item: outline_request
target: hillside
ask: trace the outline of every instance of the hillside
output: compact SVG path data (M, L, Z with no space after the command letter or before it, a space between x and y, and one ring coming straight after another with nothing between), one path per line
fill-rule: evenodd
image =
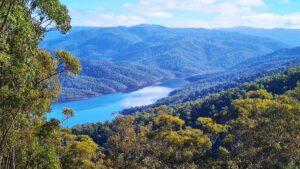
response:
M82 59L81 64L83 69L80 75L74 77L70 76L64 76L60 77L60 81L62 85L63 89L58 101L62 102L83 99L91 97L96 96L118 92L131 90L155 83L167 79L171 78L175 75L169 72L153 66L145 66L137 63L123 62L116 64L111 62L105 61L91 61Z
M70 33L65 36L54 34L56 33L48 34L49 38L41 43L41 47L45 48L51 51L59 49L65 49L69 51L74 55L82 59L83 58L91 60L104 60L114 62L113 63L127 61L148 65L158 66L163 69L169 70L179 75L188 75L201 73L211 71L218 71L232 66L243 61L243 60L271 52L278 49L285 47L286 45L278 41L260 37L245 35L238 33L231 33L222 31L205 29L175 29L153 25L137 25L139 26L127 27L99 28L92 27L86 28L75 27Z
M142 110L146 109L150 107L154 107L162 105L171 105L183 103L189 101L193 101L221 91L240 86L246 82L250 82L258 78L274 74L286 69L287 68L297 66L300 64L300 47L296 48L284 49L279 50L269 54L257 57L251 58L232 67L225 71L216 73L206 74L194 76L187 79L192 83L184 87L176 90L170 93L169 96L158 101L152 105L147 106L138 108L133 108L122 111L122 113L126 114L130 114L133 112Z
M79 125L71 129L74 135L89 135L98 145L102 146L104 152L108 152L103 160L107 160L106 167L119 168L127 167L132 168L221 168L298 168L300 159L299 144L300 115L299 114L300 68L297 67L272 76L256 80L255 82L246 84L241 87L221 92L196 101L174 106L160 106L129 116L122 116L111 122Z
M131 27L114 27L108 28L86 27L74 27L72 31L66 35L61 35L56 32L49 32L46 36L46 40L42 41L40 46L48 50L53 51L61 49L66 49L79 58L82 63L83 71L78 77L61 77L60 81L63 87L62 93L59 98L60 102L83 99L95 96L134 89L154 83L167 78L171 78L175 76L182 78L190 77L194 75L201 75L210 73L221 72L248 59L264 54L269 53L286 46L284 43L261 37L245 35L239 33L205 29L192 29L170 28L154 25L139 25Z

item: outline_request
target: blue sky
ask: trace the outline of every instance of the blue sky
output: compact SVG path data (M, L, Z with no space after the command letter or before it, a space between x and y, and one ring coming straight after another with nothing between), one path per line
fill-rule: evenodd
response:
M264 28L300 28L300 0L61 0L61 2L69 8L72 19L72 26L97 26L101 27L116 26L129 26L146 23L149 24L157 24L172 27L194 27L217 28L223 28L240 26L244 26Z

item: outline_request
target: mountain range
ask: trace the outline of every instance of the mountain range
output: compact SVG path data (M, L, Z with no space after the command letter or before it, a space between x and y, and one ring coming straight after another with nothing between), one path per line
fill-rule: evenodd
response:
M270 66L275 69L276 65L279 68L285 64L291 64L293 59L286 48L300 45L300 41L294 35L299 33L299 30L277 29L262 29L239 27L241 28L221 29L183 28L169 28L157 25L139 25L130 27L108 27L104 28L90 27L74 27L70 33L66 35L60 35L55 32L48 33L45 40L41 42L40 46L47 49L51 52L63 49L69 51L81 60L83 67L83 72L77 77L61 77L63 92L59 101L66 101L87 98L93 96L112 93L141 87L166 79L174 77L186 78L197 85L197 81L203 85L200 79L204 76L207 83L208 79L218 79L222 77L222 81L214 80L220 82L224 82L232 79L230 77L249 75L252 70L253 74ZM252 68L251 65L254 66L260 65L260 67ZM270 56L277 55L275 60ZM264 65L258 64L263 62ZM282 36L278 36L281 32Z
M295 48L281 49L266 55L264 55L248 59L224 71L219 72L193 76L187 79L191 83L182 88L175 90L170 93L168 97L163 98L151 105L140 107L136 107L124 110L120 113L125 114L130 114L139 111L143 111L147 109L157 107L163 105L170 105L170 106L198 100L206 97L210 95L218 93L233 88L239 87L245 84L256 80L256 79L272 75L286 70L291 67L300 66L300 47Z

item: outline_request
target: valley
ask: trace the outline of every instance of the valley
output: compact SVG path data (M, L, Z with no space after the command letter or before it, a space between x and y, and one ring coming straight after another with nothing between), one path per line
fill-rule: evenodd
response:
M216 93L243 85L256 79L278 73L286 69L300 64L300 47L290 48L300 44L293 36L298 30L241 28L223 29L211 29L171 28L155 25L139 25L131 27L111 27L107 28L85 27L75 27L68 35L60 35L55 32L48 33L46 40L42 42L41 46L51 51L66 49L79 58L83 69L80 75L74 76L63 75L59 79L62 85L62 92L59 97L59 103L53 105L53 113L49 117L59 117L63 107L73 107L78 114L68 125L110 120L114 119L113 112L119 112L126 115L164 105L176 105L197 100ZM162 81L169 81L175 86L166 89L149 101L141 100L142 104L132 104L125 106L122 102L136 92L150 88ZM291 38L276 38L281 33ZM83 108L90 104L95 106ZM189 82L178 85L182 81ZM270 38L275 37L275 41Z
M63 87L58 102L64 102L78 100L120 92L126 92L138 89L165 80L175 78L187 79L199 75L211 74L225 71L238 64L248 59L271 53L272 52L290 46L290 42L275 40L268 38L231 31L197 28L199 29L185 28L169 28L157 25L148 25L144 24L130 27L110 27L106 28L88 27L74 27L70 33L66 35L61 35L56 32L52 32L48 33L45 40L41 42L40 46L50 51L61 50L67 50L79 58L83 68L81 74L75 77L65 76L60 76L60 81Z

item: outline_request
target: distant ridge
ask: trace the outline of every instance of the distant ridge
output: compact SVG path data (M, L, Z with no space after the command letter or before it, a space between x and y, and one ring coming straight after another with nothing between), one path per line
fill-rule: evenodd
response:
M299 66L300 64L300 46L295 48L291 48L281 49L277 51L273 52L269 54L251 58L225 71L216 73L205 74L188 78L191 84L180 89L174 91L167 97L160 100L153 104L148 106L128 109L121 112L125 114L130 114L137 111L141 111L150 108L156 107L162 105L175 105L203 98L209 95L217 93L232 88L238 87L248 82L254 81L255 79L267 76L284 71L289 68Z
M210 86L233 80L238 77L254 75L250 79L264 74L257 75L257 71L266 71L271 72L273 70L291 66L298 62L297 58L290 58L287 52L293 49L281 49L297 44L296 36L292 34L300 30L274 29L263 29L242 27L225 29L181 28L170 28L158 25L143 24L130 27L74 27L70 33L64 36L60 35L55 32L48 33L45 40L40 45L44 48L53 51L61 49L66 49L79 58L84 62L83 72L79 77L75 78L61 79L63 90L60 100L70 100L122 91L128 88L137 87L157 82L162 79L173 77L174 75L180 78L188 78L196 84L192 87L173 92L172 96L179 94L183 99L178 99L179 103L192 92L196 99L199 91ZM99 74L94 77L95 70L113 72L116 70L116 74ZM274 36L281 31L287 37L282 38ZM92 65L93 69L87 69L88 65ZM275 51L273 58L269 54ZM80 94L74 96L75 91ZM127 72L136 73L129 75ZM296 53L299 51L295 47ZM95 64L85 64L87 63L97 63ZM265 68L269 66L270 70ZM284 58L285 54L288 58ZM198 83L202 83L199 87ZM143 69L137 70L142 67Z
M219 30L231 32L236 32L248 35L254 36L258 36L272 39L283 42L291 47L295 47L300 46L300 30L298 29L291 29L277 28L269 29L261 28L241 27L233 27L235 28L231 28L217 29L215 30Z
M207 71L226 69L246 59L271 52L287 46L283 43L267 38L245 35L239 33L222 31L218 30L185 28L169 28L157 25L148 25L144 24L130 27L119 27L97 28L93 27L89 28L74 27L70 33L64 36L55 36L55 34L49 34L46 39L41 44L42 47L52 51L59 49L66 49L78 57L93 60L106 60L114 62L127 61L148 65L152 65L169 70L179 75L183 75L203 73Z

